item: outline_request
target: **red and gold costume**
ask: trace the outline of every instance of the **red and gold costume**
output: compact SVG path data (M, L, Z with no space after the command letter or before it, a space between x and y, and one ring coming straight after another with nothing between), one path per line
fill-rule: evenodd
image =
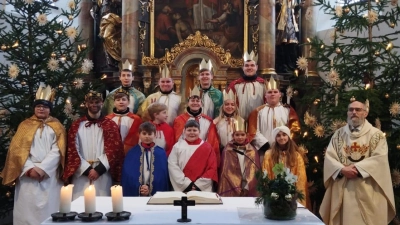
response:
M128 151L139 143L139 134L138 130L141 123L142 123L142 119L137 115L132 113L133 112L129 112L125 114L119 114L115 113L107 115L107 119L108 118L114 121L118 125L124 146L124 151L125 155L126 155ZM128 127L130 124L130 128L126 130L128 131L127 132L123 130L123 125L127 125ZM123 121L123 117L127 117L130 118L127 122Z

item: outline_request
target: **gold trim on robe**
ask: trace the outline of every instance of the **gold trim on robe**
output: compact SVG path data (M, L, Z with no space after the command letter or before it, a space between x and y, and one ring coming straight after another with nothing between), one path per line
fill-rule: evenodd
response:
M12 139L7 156L4 168L0 176L4 179L2 181L3 185L12 185L16 179L20 176L24 165L29 156L32 144L36 131L45 124L49 126L54 130L56 137L57 141L57 145L60 150L60 166L59 171L61 176L64 168L65 157L66 153L66 132L64 127L59 121L59 120L51 116L44 121L40 120L35 116L33 116L21 122L17 130L17 131Z

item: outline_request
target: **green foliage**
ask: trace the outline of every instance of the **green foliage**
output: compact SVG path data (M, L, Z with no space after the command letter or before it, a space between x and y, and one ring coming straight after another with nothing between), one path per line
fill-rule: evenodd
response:
M261 197L257 197L255 203L259 205L264 203L265 199L271 202L281 203L285 203L287 201L291 201L291 199L296 197L301 200L304 199L304 195L301 191L297 189L295 183L297 180L297 176L293 175L290 171L290 169L284 167L283 163L276 163L273 168L274 175L275 179L270 179L266 171L262 171L260 170L256 171L257 186L256 188Z
M80 117L80 106L84 100L84 96L90 88L102 92L102 84L88 75L90 68L82 71L82 63L87 57L89 49L78 49L78 44L87 44L87 40L82 39L78 31L75 38L71 38L66 34L74 27L73 22L79 16L78 0L74 0L75 8L59 9L60 15L55 15L50 7L52 0L32 1L31 5L24 0L6 0L6 10L0 10L0 45L2 50L0 54L7 60L0 62L0 170L3 168L10 141L20 122L34 114L32 106L38 86L42 83L56 89L54 105L51 115L59 119L68 129L74 118ZM0 186L0 218L6 215L12 207L13 201L13 188ZM50 69L48 65L50 59L58 60L58 69ZM71 98L68 114L64 112L67 98ZM43 23L39 23L38 19L40 15L48 20ZM18 68L18 72L10 73L10 68ZM80 82L76 83L77 79L82 79L83 83L81 88ZM11 195L7 196L8 191ZM75 27L76 31L80 30Z
M331 40L325 41L315 37L310 37L310 43L306 43L311 49L311 55L307 60L317 62L317 70L321 78L318 86L309 84L311 77L299 77L295 87L299 92L298 100L304 108L303 112L307 111L309 116L315 117L316 121L313 124L306 114L301 116L302 130L299 143L308 149L308 158L309 162L307 170L308 181L314 181L314 192L310 192L311 200L319 205L325 192L322 177L324 153L331 137L338 127L343 126L347 119L346 113L348 105L354 95L355 100L364 102L368 99L370 107L367 119L370 123L376 126L386 133L389 150L389 161L391 170L400 169L400 151L396 148L400 143L400 123L397 115L391 115L389 109L393 103L399 102L400 96L400 58L397 50L398 46L390 47L400 34L399 24L400 7L388 0L370 1L363 1L345 5L341 8L330 4L328 0L316 0L316 5L321 7L324 12L331 15L334 22ZM324 134L321 138L315 134L316 122L324 127ZM396 205L399 205L400 191L395 187ZM390 24L395 24L394 28L389 27ZM338 79L331 79L336 75ZM315 103L316 99L320 100Z

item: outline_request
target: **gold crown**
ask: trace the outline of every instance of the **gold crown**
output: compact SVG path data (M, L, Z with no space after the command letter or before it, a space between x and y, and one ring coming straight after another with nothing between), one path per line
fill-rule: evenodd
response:
M168 68L166 64L164 64L164 66L161 71L161 77L159 78L171 78L170 74L170 70Z
M129 98L130 95L129 92L121 87L122 88L117 89L115 93L114 94L114 95L122 93L122 94L126 94Z
M257 63L258 59L258 55L255 54L254 51L251 51L251 52L249 55L248 52L245 52L243 56L244 62L249 61L247 60L252 60Z
M190 91L189 98L190 98L194 96L196 96L201 97L199 88L196 86L192 89L190 89Z
M102 94L96 91L90 90L88 94L85 95L85 101L87 101L87 99L94 97L95 97L99 98L103 100L102 95Z
M40 84L40 85L36 93L36 99L34 100L45 100L51 102L53 102L55 94L55 90L50 87L52 86L47 85L46 87L44 84Z
M202 59L202 60L199 66L199 70L206 69L208 69L210 72L212 69L212 63L210 59L207 63L205 59Z
M237 131L242 131L247 132L247 125L244 119L238 116L237 115L236 120L234 123L234 129L235 133Z
M236 102L236 93L235 95L231 89L230 90L229 89L227 93L224 89L223 92L223 101L225 102L227 100L234 100L232 101Z
M130 60L126 59L122 66L122 70L127 70L132 71L132 64L128 61Z
M268 81L270 82L266 82L265 85L267 90L279 89L279 82L275 81L275 79L271 76L270 80Z

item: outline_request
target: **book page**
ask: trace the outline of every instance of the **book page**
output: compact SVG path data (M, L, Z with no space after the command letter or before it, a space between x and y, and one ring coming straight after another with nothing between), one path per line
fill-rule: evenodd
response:
M196 202L196 204L222 204L222 202L219 196L214 192L209 192L195 191L191 191L187 193L187 196L189 200L195 200Z
M168 192L156 192L153 196L152 198L166 198L177 199L181 199L181 197L186 196L186 194L182 192L179 192L172 191Z

